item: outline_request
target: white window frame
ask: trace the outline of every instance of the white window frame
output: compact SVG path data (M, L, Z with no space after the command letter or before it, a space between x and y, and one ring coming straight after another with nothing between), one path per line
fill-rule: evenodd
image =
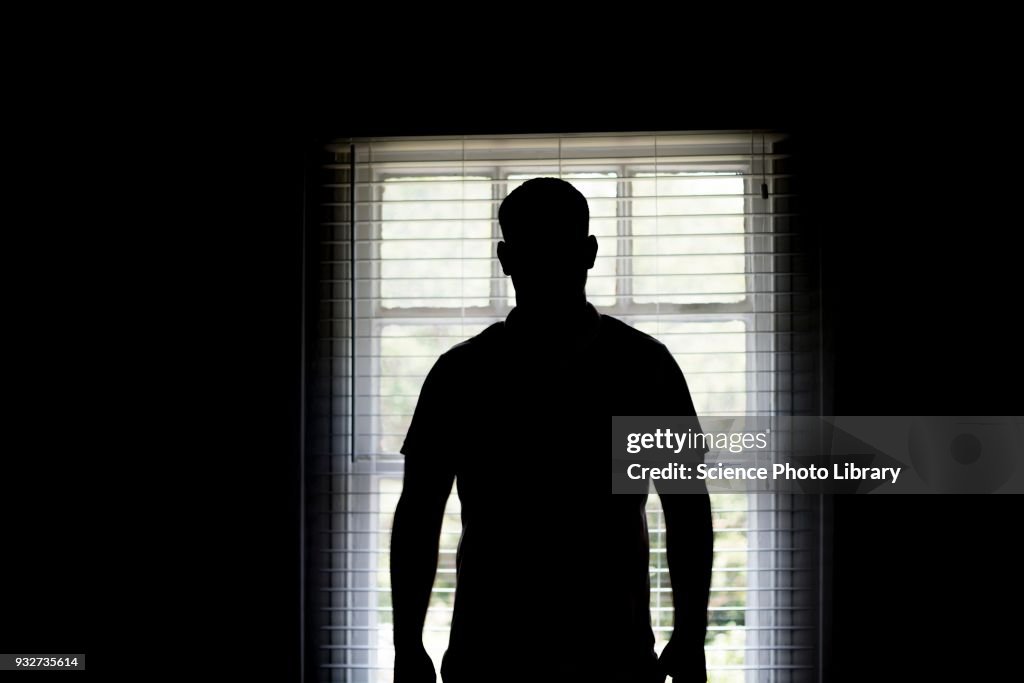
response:
M500 237L497 219L497 199L502 198L510 176L531 173L531 168L505 165L463 171L447 166L432 169L424 164L402 170L402 162L386 162L373 169L371 219L357 221L354 227L357 255L360 242L371 251L368 267L370 302L356 302L355 404L357 409L354 440L355 452L344 487L345 509L335 514L348 515L354 569L344 590L357 603L348 605L353 623L369 635L359 646L367 650L366 680L374 680L372 672L377 666L377 590L373 571L380 553L387 551L388 537L378 534L379 490L383 479L402 479L402 457L380 457L372 440L382 431L379 395L380 332L385 325L403 324L484 322L503 318L510 309L505 296L513 291L508 279L491 279L490 306L446 309L414 308L390 309L381 306L380 287L383 183L386 179L425 176L490 176L492 180L492 236L496 244ZM632 282L616 270L616 305L599 307L600 312L636 320L661 318L692 322L743 321L747 334L747 414L770 414L775 407L775 349L773 313L766 285L772 283L772 232L753 230L758 217L760 183L756 181L753 163L732 162L709 168L707 163L689 165L633 164L574 166L571 173L616 172L618 238L632 236L628 190L640 173L725 171L742 174L744 185L744 213L747 289L749 293L741 303L684 304L637 304L631 300ZM750 567L760 562L756 533L748 533ZM751 525L773 521L760 513L749 515ZM374 307L369 318L358 314L368 303ZM501 276L497 258L493 259L492 278ZM749 506L752 511L760 509L752 496ZM631 269L629 258L616 261ZM757 329L764 319L770 321L766 329ZM365 396L373 397L368 413L367 409Z

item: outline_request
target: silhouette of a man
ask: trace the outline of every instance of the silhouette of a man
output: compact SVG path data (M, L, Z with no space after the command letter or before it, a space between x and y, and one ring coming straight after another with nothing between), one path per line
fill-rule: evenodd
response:
M463 528L456 559L457 579L449 646L440 665L444 683L515 681L662 682L666 675L687 683L705 682L704 644L712 561L711 509L708 494L662 495L674 613L674 633L659 659L655 651L650 611L649 544L645 508L647 495L610 494L609 454L612 415L695 415L683 373L663 343L610 316L600 314L586 301L585 285L599 246L590 234L587 200L571 184L555 178L535 178L510 193L499 208L499 219L504 239L496 250L505 274L512 277L517 305L506 318L440 356L426 378L402 451L405 456L404 485L392 526L391 563L395 650L395 683L435 682L434 667L422 644L422 631L436 569L443 513L453 482L457 482Z

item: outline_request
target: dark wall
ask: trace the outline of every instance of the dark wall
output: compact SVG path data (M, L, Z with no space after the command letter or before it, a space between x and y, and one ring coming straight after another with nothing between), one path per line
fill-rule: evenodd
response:
M807 128L804 142L811 210L823 226L823 273L827 350L834 360L834 413L844 415L1020 415L1021 354L1010 328L1021 286L1017 273L1022 238L1012 226L1013 171L1005 163L1012 154L1005 141L977 135L984 119L955 123L895 115L829 119ZM1005 676L1008 640L1020 602L1013 592L984 589L1007 579L1012 560L1003 521L1019 517L1020 503L1013 497L835 497L833 671L842 680L915 680L927 675Z
M18 411L12 419L25 434L24 471L4 476L5 543L24 550L8 551L1 622L4 649L89 649L93 671L114 667L119 656L140 664L156 642L164 650L167 669L237 672L241 662L269 680L295 680L299 667L299 469L302 176L304 150L326 134L473 133L774 127L793 130L799 138L808 216L822 225L826 351L834 360L834 411L838 414L1019 414L1019 233L1015 228L1011 131L979 107L970 119L950 115L946 100L902 109L882 93L853 110L842 97L823 102L813 87L783 107L777 98L750 110L750 98L707 105L708 98L666 100L639 111L626 101L583 91L575 108L450 98L424 85L330 107L299 93L269 94L233 104L229 112L189 108L187 133L164 139L148 127L115 152L97 143L88 158L103 158L102 185L115 191L90 223L62 221L56 211L51 187L68 187L66 166L52 164L54 149L40 141L33 147L41 167L21 176L41 191L31 199L26 244L12 243L29 266L8 281ZM917 678L928 672L984 674L984 661L997 663L1020 609L1010 589L990 592L987 587L1012 585L1011 530L1020 508L1013 497L839 497L835 500L833 658L835 680ZM883 650L897 661L878 669ZM61 533L62 544L33 545ZM79 340L70 355L63 339Z

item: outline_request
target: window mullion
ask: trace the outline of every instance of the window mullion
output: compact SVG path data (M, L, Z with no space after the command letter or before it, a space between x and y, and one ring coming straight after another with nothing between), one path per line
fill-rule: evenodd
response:
M617 222L615 255L616 271L616 301L619 308L628 310L632 301L633 292L632 273L633 268L632 259L633 248L632 241L632 178L628 175L629 171L626 166L619 166L618 171L618 179L616 183L617 207Z
M507 173L496 166L492 171L491 198L492 198L491 213L492 226L491 234L495 244L502 238L498 218L499 201L504 197L507 184ZM508 287L507 279L503 277L500 263L495 255L491 265L491 284L490 289L493 308L500 312L507 307Z

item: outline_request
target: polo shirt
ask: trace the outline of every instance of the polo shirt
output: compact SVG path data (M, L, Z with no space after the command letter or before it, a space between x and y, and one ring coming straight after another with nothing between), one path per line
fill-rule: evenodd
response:
M510 678L535 676L538 670L600 675L595 680L613 680L612 672L650 668L656 660L650 611L649 546L645 507L647 494L611 494L610 478L611 416L616 415L696 415L684 376L665 344L586 303L569 326L554 333L523 318L515 308L508 317L440 355L425 380L403 447L407 475L454 477L461 504L462 532L456 557L457 577L449 645L441 668L445 681L488 680L496 661Z

